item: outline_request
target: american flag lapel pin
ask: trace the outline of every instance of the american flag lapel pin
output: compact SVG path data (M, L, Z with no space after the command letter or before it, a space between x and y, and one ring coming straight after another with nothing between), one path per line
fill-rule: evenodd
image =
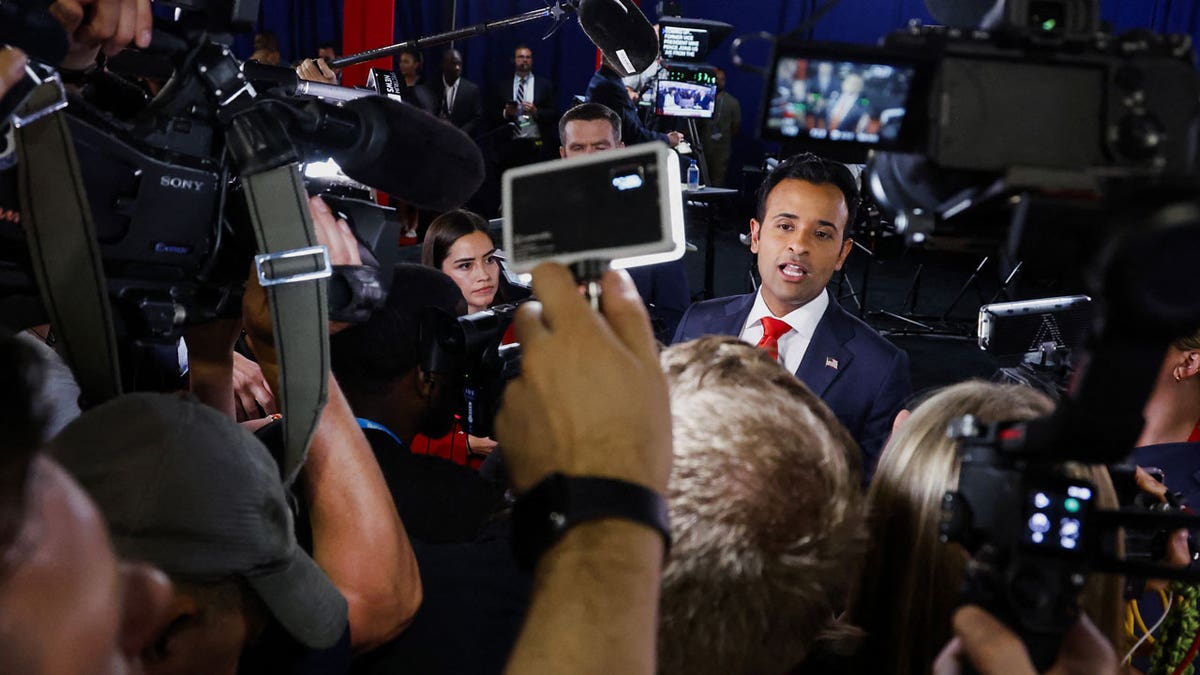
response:
M826 357L825 366L833 369L837 370L839 366L837 358L831 357Z

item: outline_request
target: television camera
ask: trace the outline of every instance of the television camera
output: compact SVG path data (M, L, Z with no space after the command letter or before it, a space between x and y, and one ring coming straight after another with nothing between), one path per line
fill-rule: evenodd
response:
M1042 198L1093 217L1090 239L1107 242L1086 275L1098 304L1071 389L1052 416L1024 423L1004 422L984 427L971 418L958 420L948 432L959 441L959 487L945 496L942 539L962 544L971 555L964 597L996 614L1023 638L1039 671L1052 664L1064 633L1078 615L1078 594L1089 572L1115 572L1138 577L1200 581L1200 573L1117 554L1118 529L1157 533L1177 529L1200 529L1200 520L1184 514L1096 508L1094 486L1071 477L1064 463L1118 464L1128 457L1142 426L1141 414L1168 342L1200 326L1200 302L1194 294L1194 262L1200 254L1200 87L1190 38L1138 31L1117 37L1101 30L1098 2L1015 0L1003 4L994 25L910 26L885 37L876 48L798 40L806 25L775 42L762 109L761 136L849 161L865 162L871 194L912 246L953 227L968 227L983 203L1012 211L1009 240L1018 243L1026 233L1030 199Z

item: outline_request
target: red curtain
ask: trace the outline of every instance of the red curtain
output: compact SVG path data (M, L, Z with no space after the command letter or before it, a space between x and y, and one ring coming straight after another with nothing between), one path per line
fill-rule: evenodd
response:
M393 30L395 21L394 0L345 0L344 5L343 36L342 44L343 54L351 54L389 45L393 43ZM376 67L391 70L393 61L391 56L348 67L343 72L342 84L349 86L361 86L365 84L369 68Z

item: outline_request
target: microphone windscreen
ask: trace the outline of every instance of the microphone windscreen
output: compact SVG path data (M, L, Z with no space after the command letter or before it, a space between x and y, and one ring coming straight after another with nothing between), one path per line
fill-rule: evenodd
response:
M352 146L333 153L332 158L346 174L355 180L388 193L420 208L443 211L459 207L474 195L484 181L484 165L480 149L467 134L452 125L416 107L378 96L371 96L347 102L344 109L360 116L359 140Z
M639 8L630 0L581 0L577 11L581 27L587 36L605 56L608 62L625 76L641 73L654 64L659 55L659 42L657 32Z

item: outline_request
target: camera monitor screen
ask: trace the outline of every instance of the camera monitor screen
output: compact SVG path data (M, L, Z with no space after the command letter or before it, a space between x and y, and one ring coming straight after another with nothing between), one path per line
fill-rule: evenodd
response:
M1094 487L1083 480L1059 485L1044 485L1030 489L1026 495L1024 507L1024 543L1034 550L1078 556L1083 555L1087 546L1087 526L1093 506Z
M823 52L818 56L796 52L788 53L783 45L776 58L771 76L762 129L765 137L780 140L806 140L818 143L850 144L887 149L899 148L909 132L906 127L914 113L913 106L923 73L918 63L874 54L855 56L851 53Z
M675 154L663 143L648 143L632 147L520 167L503 174L504 249L513 270L524 274L541 262L551 260L566 264L587 260L609 260L613 267L631 267L679 259L685 250L682 195L679 166Z
M701 61L706 57L709 47L709 30L702 28L676 26L663 24L661 28L660 39L662 59L669 61L682 61L697 62Z
M655 81L655 111L657 115L671 117L712 118L715 111L717 89L715 72L710 72L707 68L690 71L672 70L664 71L665 75Z

